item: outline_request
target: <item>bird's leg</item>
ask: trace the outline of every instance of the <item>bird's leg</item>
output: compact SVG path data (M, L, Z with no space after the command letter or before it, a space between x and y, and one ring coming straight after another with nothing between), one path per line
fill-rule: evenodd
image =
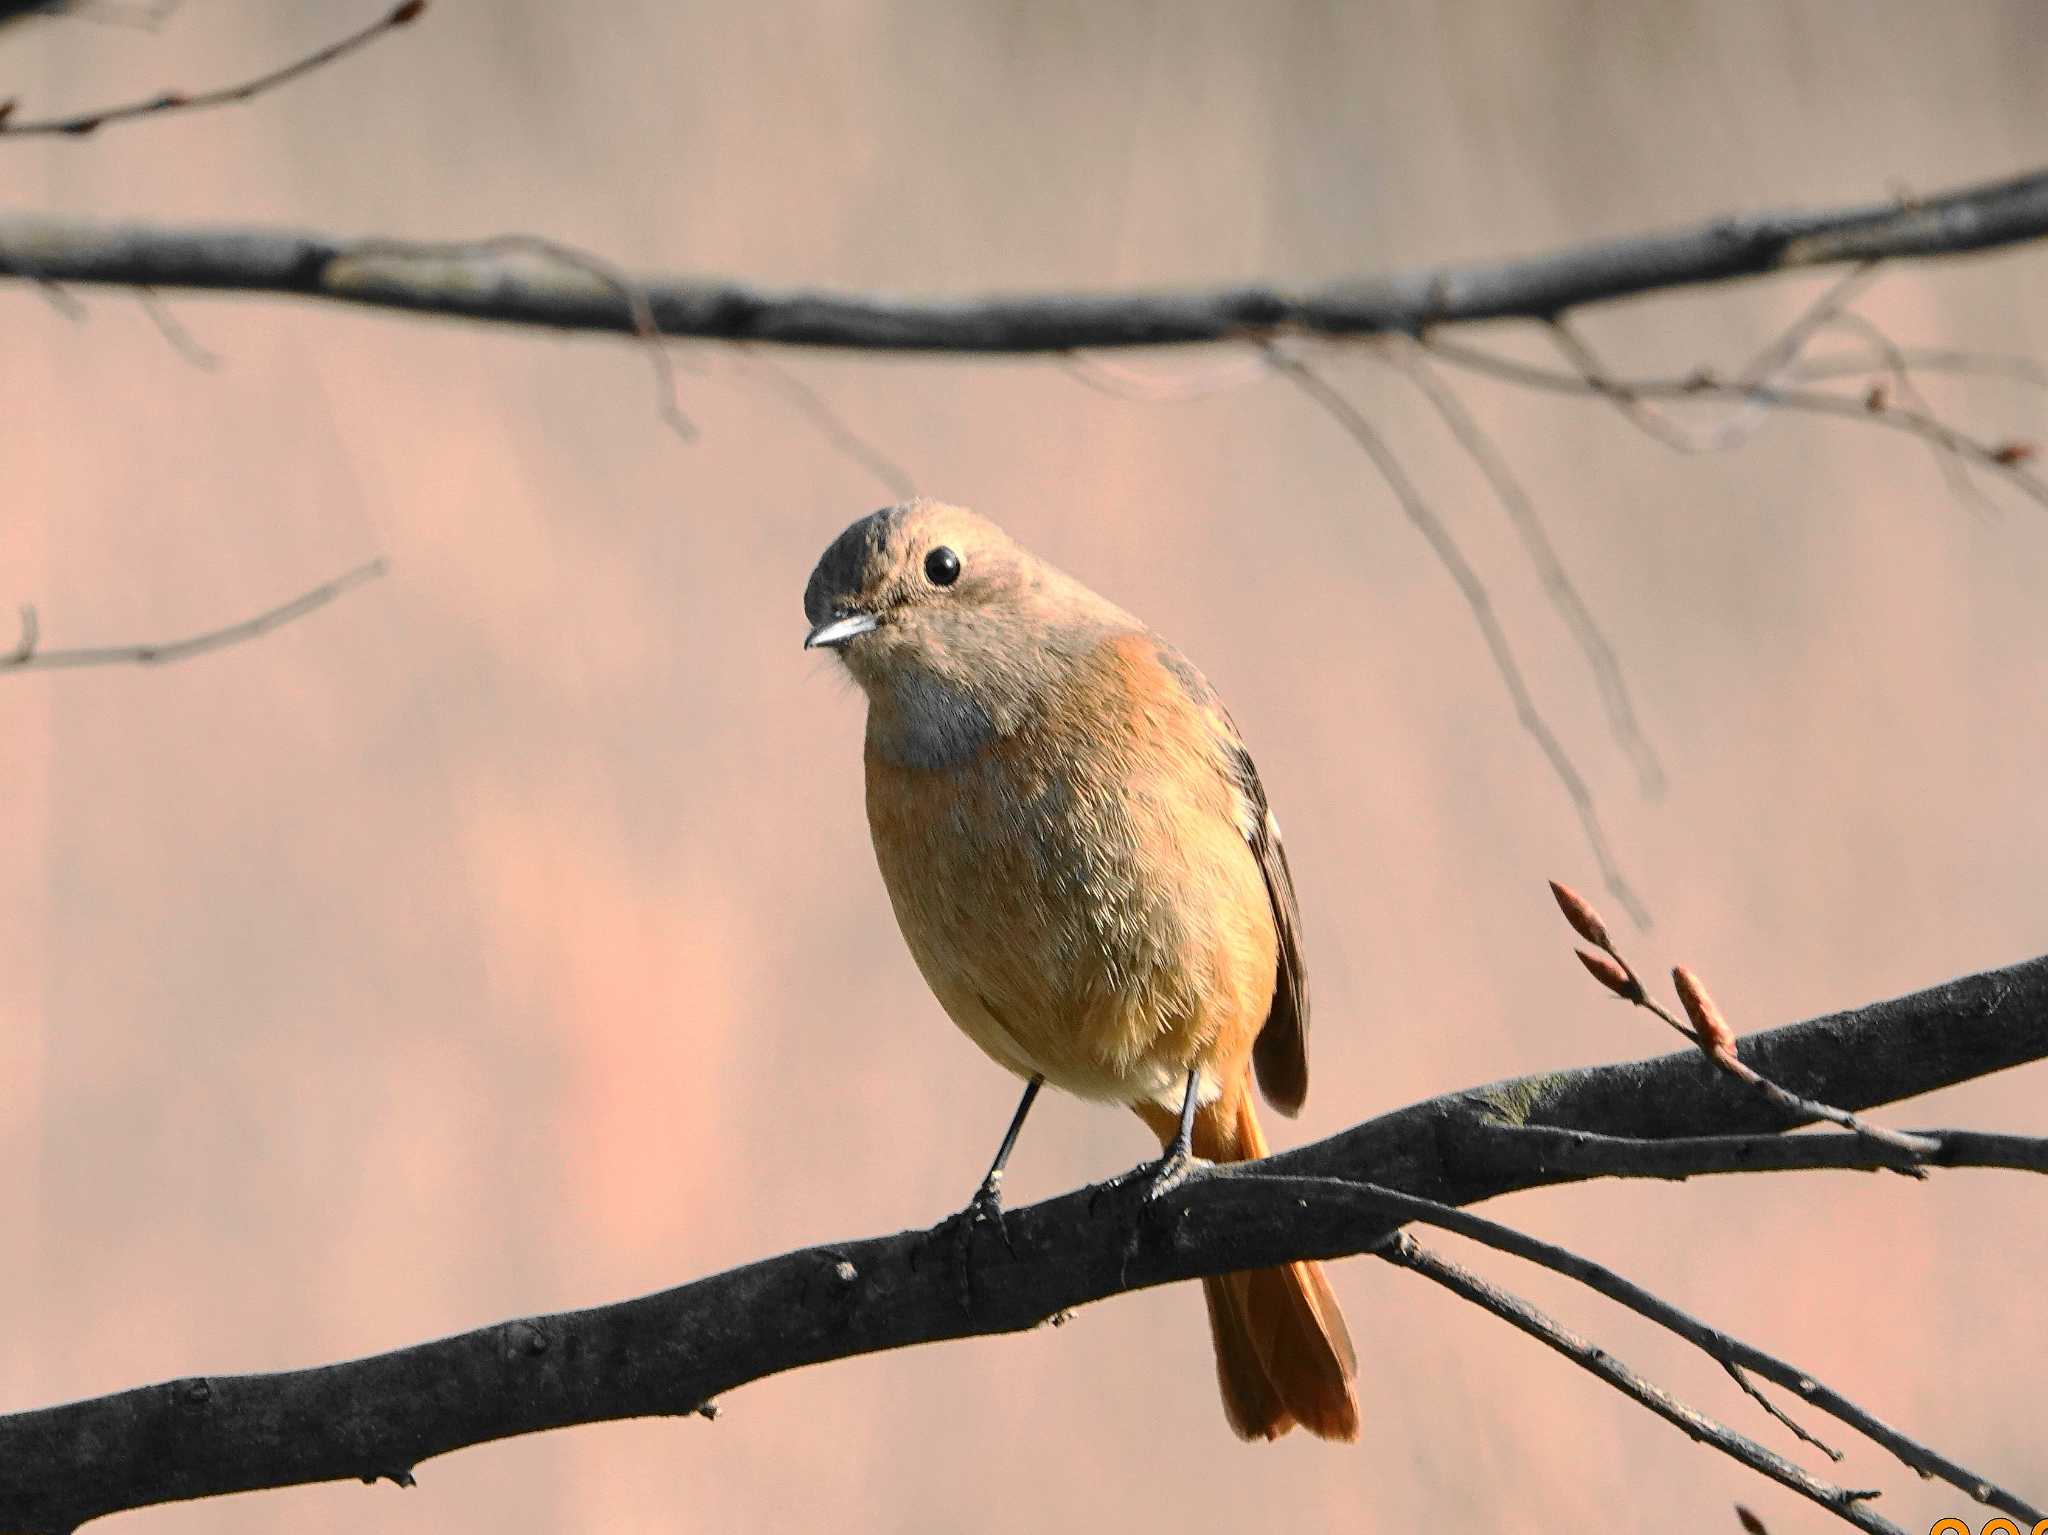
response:
M1158 1160L1144 1163L1099 1185L1090 1201L1090 1214L1094 1213L1098 1201L1105 1195L1119 1195L1127 1188L1143 1186L1142 1202L1148 1204L1176 1188L1198 1167L1205 1164L1192 1153L1192 1138L1194 1122L1198 1108L1199 1066L1188 1071L1176 1133Z
M1147 1195L1148 1200L1160 1198L1185 1179L1196 1163L1192 1150L1193 1127L1198 1105L1199 1067L1192 1067L1188 1072L1176 1135L1153 1168Z
M974 1228L983 1221L992 1219L1007 1249L1010 1245L1002 1210L1001 1187L1005 1166L1043 1082L1042 1075L1034 1075L1029 1080L988 1171L966 1207L943 1223L954 1228L955 1255L963 1311L971 1312L971 1245Z
M1034 1075L1029 1080L988 1171L969 1203L966 1214L974 1221L993 1217L1007 1242L1007 1233L1002 1221L1001 1187L1005 1166L1044 1080L1041 1075Z

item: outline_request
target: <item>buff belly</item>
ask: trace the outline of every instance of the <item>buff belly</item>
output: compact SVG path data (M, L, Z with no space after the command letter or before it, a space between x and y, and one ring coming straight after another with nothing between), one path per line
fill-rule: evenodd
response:
M926 980L953 1022L990 1057L1018 1076L1039 1075L1065 1091L1090 1099L1179 1106L1189 1069L1200 1069L1199 1099L1207 1102L1238 1076L1273 996L1277 946L1261 875L1224 799L1213 805L1157 781L1123 780L1078 794L1042 764L1057 759L1027 738L996 743L969 762L936 772L868 756L869 815L880 867L903 936Z

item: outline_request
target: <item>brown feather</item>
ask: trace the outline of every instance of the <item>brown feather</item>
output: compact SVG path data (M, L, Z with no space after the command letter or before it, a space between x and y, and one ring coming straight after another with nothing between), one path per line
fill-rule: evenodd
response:
M1304 1260L1279 1267L1205 1278L1203 1282L1226 1420L1245 1439L1276 1439L1298 1424L1325 1440L1355 1441L1360 1435L1355 1348L1321 1264ZM1220 1163L1251 1160L1267 1152L1247 1079L1196 1113L1193 1141L1195 1155ZM1177 1131L1177 1117L1149 1104L1138 1111L1167 1144Z
M1198 1086L1194 1152L1215 1161L1242 1161L1265 1153L1253 1101L1253 1076L1280 1110L1293 1114L1305 1096L1307 999L1293 885L1264 789L1237 730L1199 671L1133 617L1017 547L993 525L960 508L913 501L850 526L821 557L804 597L814 642L833 646L868 697L867 808L879 869L907 945L938 1000L964 1033L1005 1068L1081 1096L1130 1104L1170 1142L1191 1071ZM1204 1281L1220 1385L1230 1426L1246 1438L1275 1438L1298 1423L1326 1439L1358 1436L1355 1363L1343 1320L1318 1265L1298 1263Z
M1179 689L1205 714L1218 762L1239 800L1238 830L1252 851L1262 876L1278 942L1278 961L1270 1009L1257 1036L1253 1058L1259 1086L1276 1109L1292 1118L1304 1106L1308 1086L1307 1041L1309 1011L1307 983L1301 950L1299 906L1278 825L1255 764L1235 724L1201 672L1165 641L1158 641L1155 658Z
M1272 1007L1254 1044L1253 1061L1259 1086L1276 1109L1291 1117L1301 1111L1308 1087L1307 1045L1309 1000L1300 944L1300 912L1278 826L1250 755L1239 745L1235 754L1242 767L1241 784L1257 814L1257 831L1248 839L1264 879L1278 938L1278 959Z

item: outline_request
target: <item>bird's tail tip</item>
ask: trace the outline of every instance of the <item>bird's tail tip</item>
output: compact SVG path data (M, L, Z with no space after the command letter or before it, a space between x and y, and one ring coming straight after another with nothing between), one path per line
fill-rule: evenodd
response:
M1298 1424L1320 1439L1350 1442L1360 1438L1356 1356L1343 1316L1320 1263L1302 1260L1285 1266L1212 1277L1203 1281L1225 1414L1235 1433L1248 1440L1277 1438ZM1195 1154L1220 1162L1248 1160L1264 1154L1266 1147L1249 1091L1214 1117L1205 1110L1196 1122Z

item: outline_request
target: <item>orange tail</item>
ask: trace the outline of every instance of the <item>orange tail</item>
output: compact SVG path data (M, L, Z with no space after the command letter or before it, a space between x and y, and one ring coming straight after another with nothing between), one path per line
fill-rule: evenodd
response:
M1203 1280L1225 1416L1241 1438L1275 1440L1298 1423L1320 1439L1352 1441L1360 1437L1355 1354L1343 1317L1319 1262L1301 1261L1280 1268L1241 1272ZM1197 1112L1192 1148L1196 1156L1219 1163L1252 1160L1267 1152L1248 1081L1240 1092L1227 1094ZM1146 1108L1142 1113L1169 1144L1179 1117Z

